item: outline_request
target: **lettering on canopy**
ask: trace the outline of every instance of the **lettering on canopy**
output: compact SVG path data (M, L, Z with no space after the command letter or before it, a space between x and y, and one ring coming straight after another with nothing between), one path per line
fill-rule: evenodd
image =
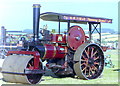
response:
M108 23L112 23L112 19L107 19L97 18L85 17L79 17L67 16L63 16L63 19L68 20L74 20L79 21L92 22L99 22Z

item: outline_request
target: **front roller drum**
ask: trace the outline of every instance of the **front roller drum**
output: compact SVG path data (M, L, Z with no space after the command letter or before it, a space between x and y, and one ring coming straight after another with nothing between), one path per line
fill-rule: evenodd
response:
M76 63L74 65L74 70L77 76L80 78L89 80L90 79L95 79L99 77L103 71L104 67L104 55L102 50L100 46L96 44L92 44L86 43L84 44L82 44L76 51L74 56L74 60Z
M32 84L36 84L40 82L41 80L42 75L44 74L40 73L42 74L37 73L39 74L25 74L25 70L29 70L33 68L33 63L34 59L33 56L27 56L15 55L11 55L7 57L3 63L2 67L2 71L3 79L6 81L16 83L21 83ZM42 69L42 64L41 62L39 63L40 67L39 69L43 70Z

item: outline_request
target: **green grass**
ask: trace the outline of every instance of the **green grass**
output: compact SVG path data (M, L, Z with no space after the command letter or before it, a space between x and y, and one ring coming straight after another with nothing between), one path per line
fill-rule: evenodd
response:
M50 76L45 76L43 77L44 81L41 81L40 85L41 84L118 84L118 72L114 72L113 69L105 69L103 74L102 74L101 78L100 78L93 80L85 80L74 78L69 77L63 78L53 78Z
M113 63L115 66L114 68L106 68L105 66L102 76L100 78L92 80L85 80L74 78L69 77L63 78L55 78L51 76L52 74L53 76L52 72L49 71L48 73L51 74L48 76L44 76L43 75L42 80L40 84L118 84L118 73L120 73L120 72L116 71L114 71L112 70L118 69L118 50L107 50L109 51L105 52L105 55L110 55ZM0 79L0 84L11 84L6 82L5 82L1 80ZM120 63L120 58L119 61Z

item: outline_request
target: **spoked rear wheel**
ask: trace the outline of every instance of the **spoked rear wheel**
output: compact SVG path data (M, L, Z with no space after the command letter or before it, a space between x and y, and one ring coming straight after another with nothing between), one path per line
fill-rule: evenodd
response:
M102 49L97 45L96 44L92 44L84 43L86 44L82 44L76 51L74 57L74 61L76 61L78 62L74 64L74 70L77 75L78 76L83 79L93 79L98 78L101 74L103 70L104 66L104 57Z

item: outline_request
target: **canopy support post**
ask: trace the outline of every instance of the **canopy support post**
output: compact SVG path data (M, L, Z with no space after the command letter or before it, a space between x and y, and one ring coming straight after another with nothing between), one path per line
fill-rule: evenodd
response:
M68 28L67 26L68 30L67 33L69 31L70 27L70 20L68 20Z
M58 21L59 24L58 31L60 35L60 16L58 16L59 23Z
M101 23L99 22L88 22L89 26L89 39L90 43L92 39L92 34L96 31L99 35L99 39L97 40L100 46L101 44ZM100 26L99 27L99 28L96 27Z
M92 37L91 39L92 36L92 32L91 34L92 26L90 22L89 24L89 41L91 41Z

